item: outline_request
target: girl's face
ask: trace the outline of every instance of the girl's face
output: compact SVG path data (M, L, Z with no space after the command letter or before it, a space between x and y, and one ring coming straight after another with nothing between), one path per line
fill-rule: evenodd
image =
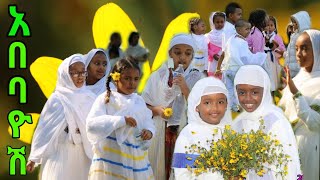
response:
M275 31L276 30L274 22L271 20L269 20L267 25L268 29L267 27L269 33L271 33Z
M206 26L204 22L202 21L201 20L198 24L193 26L194 30L194 33L198 35L205 34L206 32Z
M225 19L225 18L220 16L216 16L214 19L213 24L214 22L215 29L220 30L224 27Z
M173 59L174 63L174 69L176 69L180 63L181 64L182 64L184 69L187 69L191 62L193 57L193 49L190 45L182 44L178 44L174 46L173 46L169 52L169 56Z
M296 20L294 19L296 18L291 17L292 27L293 25L293 31L299 30L298 29L298 24Z
M84 63L80 62L77 62L69 66L69 73L72 80L75 86L78 88L82 87L85 81L85 80L87 73L85 70L85 66Z
M120 93L127 95L131 94L135 92L137 87L139 83L140 77L140 73L138 69L133 68L129 68L122 71L120 76L120 80L115 82L117 87L117 91Z
M88 69L88 78L87 80L89 84L94 84L98 81L105 76L107 65L107 60L105 55L101 53L96 53L98 54L95 54L89 64Z
M305 68L307 72L311 72L313 67L314 59L314 57L312 45L309 35L306 33L302 33L298 38L296 42L296 57L297 61L300 66L300 67Z
M196 107L196 111L199 112L199 115L203 121L207 122L207 123L216 125L220 123L221 119L223 118L227 108L227 101L226 96L222 93L218 93L214 94L211 94L202 96L201 99L200 104Z
M238 98L239 101L241 106L242 107L248 112L252 112L256 110L260 105L263 97L263 89L262 87L245 84L238 84L236 87Z

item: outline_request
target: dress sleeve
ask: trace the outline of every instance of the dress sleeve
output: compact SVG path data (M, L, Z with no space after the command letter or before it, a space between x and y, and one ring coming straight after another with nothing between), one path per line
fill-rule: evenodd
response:
M277 34L275 37L275 41L280 45L278 46L280 47L276 48L282 51L285 51L286 50L285 46L281 37Z
M88 138L92 145L93 144L97 144L100 140L105 138L109 135L115 130L126 125L125 119L124 116L117 116L109 115L107 111L107 107L104 101L104 93L97 98L92 107L89 113L87 119L86 123L87 122L86 126Z
M318 132L320 128L320 116L319 112L320 104L320 96L317 96L312 102L310 107L304 96L303 95L295 99L295 106L297 110L298 116L300 118L310 131L313 131Z

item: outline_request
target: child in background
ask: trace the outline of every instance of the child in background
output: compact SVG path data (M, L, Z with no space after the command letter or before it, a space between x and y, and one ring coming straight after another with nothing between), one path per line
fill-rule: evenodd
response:
M102 49L92 49L84 56L86 68L87 68L88 74L86 81L86 88L92 91L97 96L105 92L106 88L105 83L106 85L106 80L109 75L111 68L110 62L105 53ZM112 84L113 88L115 87Z
M263 52L264 52L265 40L265 39L262 32L264 32L263 31L267 25L268 21L268 16L265 10L261 9L257 9L253 11L252 11L249 16L249 22L250 22L252 27L251 31L249 35L246 39L248 43L249 47L252 52L252 53Z
M191 18L189 22L190 31L193 43L195 46L194 51L194 55L192 65L196 70L197 68L200 72L204 72L207 73L208 65L208 43L207 39L204 34L206 33L206 28L205 24L202 19L198 18Z
M225 35L223 30L226 19L226 17L224 13L220 12L213 12L210 16L209 20L211 31L205 35L209 41L208 46L208 76L213 76L215 72L217 65L219 59L222 53L222 48L225 42L225 38L224 40Z
M143 48L143 47L139 45L139 42L140 36L138 32L132 32L129 36L129 46L126 51L125 53L127 57L131 57L139 63L139 66L142 71L142 64L146 61L149 56L149 51L147 48Z
M117 179L121 177L123 179L153 179L153 173L148 158L148 153L147 149L151 139L155 133L155 128L152 119L152 113L147 107L144 100L140 96L135 93L137 87L141 76L140 70L138 66L134 61L126 59L120 59L115 65L107 81L107 91L99 96L97 98L92 107L87 119L87 127L88 137L93 147L94 155L90 169L89 179L99 180L110 179ZM117 91L111 91L110 86L111 78L117 87Z
M236 34L236 29L234 25L238 20L242 18L242 10L241 6L238 3L232 2L226 6L225 13L227 19L226 20L224 27L225 39L225 43L227 42L229 38L235 34Z
M271 83L271 91L275 91L279 88L280 84L280 79L281 67L279 63L279 59L282 55L282 54L286 49L282 39L277 33L277 25L276 20L273 16L269 16L269 20L265 31L264 32L266 42L264 50L267 55L266 67L265 69L268 73L270 77Z
M292 15L291 17L291 21L293 25L293 29L294 31L290 38L290 41L288 45L287 50L288 51L284 52L283 56L285 59L285 64L290 67L289 68L291 72L290 74L292 78L296 76L300 69L300 67L297 62L296 57L296 46L295 48L296 41L300 34L305 30L307 30L311 28L311 21L308 12L304 11L299 11L299 12Z
M110 37L110 41L108 46L106 50L106 54L107 54L110 60L111 69L113 67L117 61L125 57L125 56L121 48L120 48L122 41L121 35L117 32L114 32Z
M171 39L168 52L170 58L156 71L152 73L142 93L142 96L153 113L153 118L156 125L156 133L152 142L152 144L149 150L149 157L151 164L151 166L154 170L155 180L164 180L168 178L171 167L172 156L176 139L178 135L178 128L182 129L186 123L186 100L188 97L190 91L197 81L202 78L203 74L197 70L190 67L194 52L194 46L192 38L186 34L178 34ZM179 65L183 65L184 72L180 75L174 76L174 70L178 69ZM165 116L165 108L169 107L172 108L173 112L172 116Z
M223 72L223 80L228 90L230 99L229 105L230 105L232 110L236 112L239 111L239 108L233 92L233 85L234 77L239 68L244 65L249 64L264 65L267 55L263 52L264 53L259 52L254 55L249 49L248 43L244 39L249 35L251 26L250 23L244 20L239 20L235 25L237 32L237 34L233 36L228 40L225 51L224 59L220 58L217 66L216 75L221 74L221 69Z
M34 133L31 146L31 150L27 167L28 172L32 172L36 164L41 164L40 179L51 180L71 179L86 180L88 176L91 160L93 153L87 138L85 122L86 118L91 106L94 101L96 96L85 88L84 84L87 74L82 54L75 54L64 60L58 68L58 75L57 84L55 90L47 101L41 113L38 125Z
M191 167L199 154L193 153L186 154L187 148L194 144L199 144L203 147L210 149L211 139L216 141L221 138L224 126L232 123L231 113L227 105L229 101L227 97L228 96L228 92L222 81L212 77L207 77L198 81L192 89L188 98L188 124L181 132L176 142L175 151L174 151L172 167L174 168L174 175L176 180L197 179L202 179L223 180L223 176L219 173L212 173L210 172L202 174L196 178L187 168L187 164ZM187 160L187 157L192 157L192 160ZM216 131L217 132L215 136L211 135Z

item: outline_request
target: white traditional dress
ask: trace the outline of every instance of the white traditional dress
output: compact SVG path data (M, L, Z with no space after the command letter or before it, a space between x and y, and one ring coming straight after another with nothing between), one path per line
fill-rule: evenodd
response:
M173 62L169 63L172 59L167 60L157 71L153 72L149 78L142 95L147 104L153 106L172 107L173 111L173 114L169 120L166 120L161 117L157 116L153 117L154 122L156 127L156 135L155 135L149 150L149 157L151 165L154 170L155 179L158 180L166 179L165 162L165 158L169 159L165 155L165 148L174 148L172 147L165 147L165 137L166 121L168 127L172 126L176 126L180 125L181 128L186 125L186 100L184 96L181 92L179 87L176 88L175 86L169 87L168 83L170 74L169 68L173 68ZM188 87L191 91L191 89L197 81L203 77L203 74L196 70L192 69L191 65L185 70L183 75ZM178 44L187 44L193 47L192 41L189 35L183 35L178 35L172 39L170 45L169 50L174 46ZM178 92L176 89L178 88Z
M175 151L174 151L172 167L174 168L174 175L176 180L204 180L208 179L213 180L223 180L223 176L219 173L215 172L206 173L196 176L185 167L188 165L192 167L195 160L199 154L195 153L191 153L185 154L189 149L184 147L189 147L193 144L198 144L200 141L200 145L205 148L210 149L210 142L213 140L217 141L221 138L221 134L224 130L224 126L231 123L232 119L230 110L228 107L223 117L218 125L215 125L204 122L196 111L196 107L200 104L201 98L202 96L211 94L222 93L227 97L228 93L226 88L223 82L213 77L208 77L198 81L193 88L189 95L188 100L188 124L181 132L176 142ZM216 130L218 132L214 137L213 134ZM192 158L191 160L186 158Z
M241 66L246 65L253 64L262 66L265 62L267 55L266 53L258 52L254 54L249 50L249 48L248 44L241 35L237 34L236 34L232 36L231 36L226 44L225 55L224 59L222 63L221 68L223 72L223 80L228 90L230 99L231 99L231 102L229 102L229 106L233 109L237 106L237 102L234 94L233 87L233 83L235 75L238 70Z
M145 61L147 61L147 59L149 55L149 51L148 49L143 47L138 44L134 46L130 45L128 47L125 52L125 55L128 57L132 57L136 60L137 60L139 64L140 70L142 70L142 66Z
M97 52L103 52L106 56L107 64L106 69L105 76L103 77L97 82L93 85L86 85L87 89L91 90L97 96L101 94L106 91L106 85L107 77L108 77L111 70L111 66L110 61L107 54L105 54L104 50L100 49L92 49L86 54L84 58L85 58L85 62L86 68L87 69L92 59ZM115 89L115 87L112 82L110 85L111 89Z
M264 121L265 128L264 131L266 133L272 133L272 135L276 135L276 139L280 141L283 146L284 153L290 156L290 160L293 160L288 163L288 173L285 177L286 180L297 179L301 176L299 156L296 141L291 127L289 122L288 122L281 109L277 107L273 104L270 88L270 80L267 74L264 69L259 66L255 65L247 65L241 67L238 71L235 77L234 86L235 94L238 99L236 91L236 86L240 84L246 84L256 86L263 87L263 95L261 103L257 109L251 113L244 110L234 121L233 125L233 129L239 132L243 131L247 133L251 130L255 131L259 129L260 121L261 117ZM254 180L258 179L271 180L282 179L281 176L276 176L276 172L280 171L274 165L270 165L271 171L269 171L262 177L258 176L255 172L251 171L250 170L246 178L248 180Z
M155 128L152 119L152 112L147 107L144 100L140 96L135 93L128 95L122 94L112 90L109 103L105 104L105 99L106 93L99 95L92 107L87 119L87 127L88 137L93 146L94 155L90 169L89 178L91 180L101 180L106 179L110 180L123 179L133 179L137 180L148 179L153 179L153 173L148 158L148 148L151 140L142 141L139 135L143 129L150 130L155 138ZM126 125L125 116L133 117L137 122L137 126L133 127Z
M295 47L296 41L299 36L303 31L311 28L311 21L308 12L304 11L299 11L299 12L292 15L291 17L295 19L298 25L298 29L293 32L290 37L290 41L287 47L287 51L285 53L284 51L285 64L289 66L291 72L290 74L292 78L296 76L300 69L300 67L297 62L296 57L296 52Z
M303 175L305 180L313 180L319 178L319 165L320 127L320 112L319 108L320 104L320 32L317 30L306 30L311 39L314 58L313 67L310 73L303 68L300 69L300 71L293 80L294 84L303 95L294 99L293 96L288 87L284 89L283 96L279 103L280 106L284 108L285 115L293 125L295 136L297 140L300 156Z
M78 88L73 83L69 74L69 67L72 63L79 62L84 63L83 56L79 54L76 54L64 60L58 69L58 79L55 91L52 94L47 101L41 113L38 125L33 136L29 160L41 164L40 179L48 180L75 179L83 180L87 179L92 156L93 155L91 146L87 138L85 126L85 121L91 106L94 101L95 97L91 92L85 89L85 86ZM76 168L77 172L74 171Z
M191 35L194 46L194 57L192 63L192 65L193 67L201 72L203 72L208 70L208 41L205 35L204 34L198 35L192 33Z

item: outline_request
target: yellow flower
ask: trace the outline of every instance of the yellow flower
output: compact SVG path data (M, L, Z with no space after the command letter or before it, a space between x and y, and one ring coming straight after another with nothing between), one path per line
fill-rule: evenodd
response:
M197 133L195 131L191 131L192 136L193 135Z
M121 76L120 73L116 72L112 73L110 73L111 78L112 76L113 81L119 81Z
M264 168L263 170L262 168L258 173L257 171L257 175L262 176L263 176L263 175L265 172Z
M236 154L236 153L232 151L231 153L230 151L230 156L231 158L235 158Z
M213 130L215 135L216 134L218 133L218 129L216 128Z
M280 145L280 141L278 140L274 140L276 146Z
M163 114L164 112L164 116L169 117L171 117L173 113L173 109L171 108L165 108Z
M241 177L245 178L248 172L246 171L248 170L243 169L242 171L241 169L240 176L243 176Z
M230 125L226 125L225 128L225 129L230 130L231 128L231 126Z

